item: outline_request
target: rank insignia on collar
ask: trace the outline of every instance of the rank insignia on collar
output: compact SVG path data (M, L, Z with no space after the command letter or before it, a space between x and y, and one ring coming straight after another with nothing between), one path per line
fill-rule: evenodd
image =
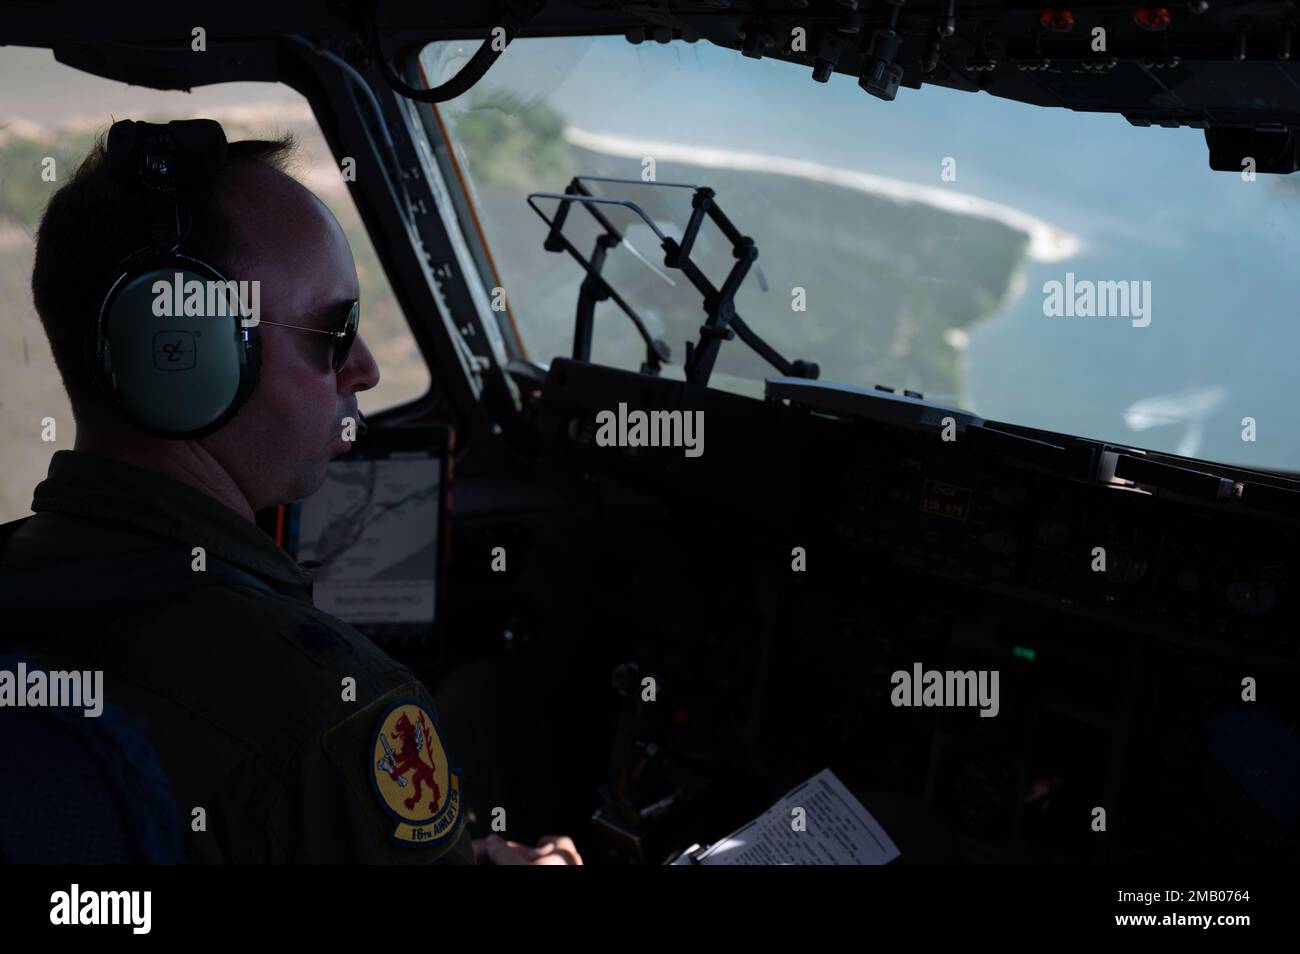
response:
M431 712L421 701L398 701L388 707L379 721L371 748L370 771L375 793L384 809L397 822L390 836L398 844L413 846L440 845L458 832L461 809L461 783L459 774L450 767Z

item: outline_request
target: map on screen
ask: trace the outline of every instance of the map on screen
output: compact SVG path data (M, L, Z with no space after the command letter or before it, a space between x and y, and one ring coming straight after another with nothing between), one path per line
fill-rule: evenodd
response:
M333 461L321 488L295 508L296 559L320 561L313 593L316 607L354 624L430 624L435 617L442 462L421 452L397 453L385 458Z

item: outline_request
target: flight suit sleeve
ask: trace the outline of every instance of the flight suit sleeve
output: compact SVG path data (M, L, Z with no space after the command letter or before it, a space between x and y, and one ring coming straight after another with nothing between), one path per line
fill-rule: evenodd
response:
M460 774L441 740L431 696L421 683L412 680L391 689L324 731L319 745L304 753L298 772L281 776L282 786L269 819L273 858L290 863L436 864L474 864L473 852L465 818L465 798Z

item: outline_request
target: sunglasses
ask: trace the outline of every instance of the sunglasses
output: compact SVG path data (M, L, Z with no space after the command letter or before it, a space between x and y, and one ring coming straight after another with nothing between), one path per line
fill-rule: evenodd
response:
M356 338L359 322L359 301L354 300L348 305L337 330L331 331L264 320L260 320L258 324L287 328L319 334L329 335L334 339L331 343L330 363L335 372L340 371L346 362L349 353Z

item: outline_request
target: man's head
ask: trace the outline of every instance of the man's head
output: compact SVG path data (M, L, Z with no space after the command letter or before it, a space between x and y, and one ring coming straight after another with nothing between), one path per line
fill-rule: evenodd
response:
M102 137L72 179L52 197L39 229L32 285L35 302L77 419L77 447L184 477L243 512L304 497L321 484L327 461L348 449L342 439L344 417L358 418L356 392L376 386L379 373L372 355L359 337L338 373L330 367L328 335L260 324L261 371L259 383L239 412L215 432L189 441L152 437L131 422L96 378L87 354L102 299L124 259L142 248L164 246L175 234L175 209L165 197L120 181L110 173ZM181 190L180 199L190 221L182 252L212 262L228 279L259 282L261 320L333 332L347 303L359 296L355 265L342 229L322 202L282 170L293 143L282 140L231 142L222 172L202 185Z

